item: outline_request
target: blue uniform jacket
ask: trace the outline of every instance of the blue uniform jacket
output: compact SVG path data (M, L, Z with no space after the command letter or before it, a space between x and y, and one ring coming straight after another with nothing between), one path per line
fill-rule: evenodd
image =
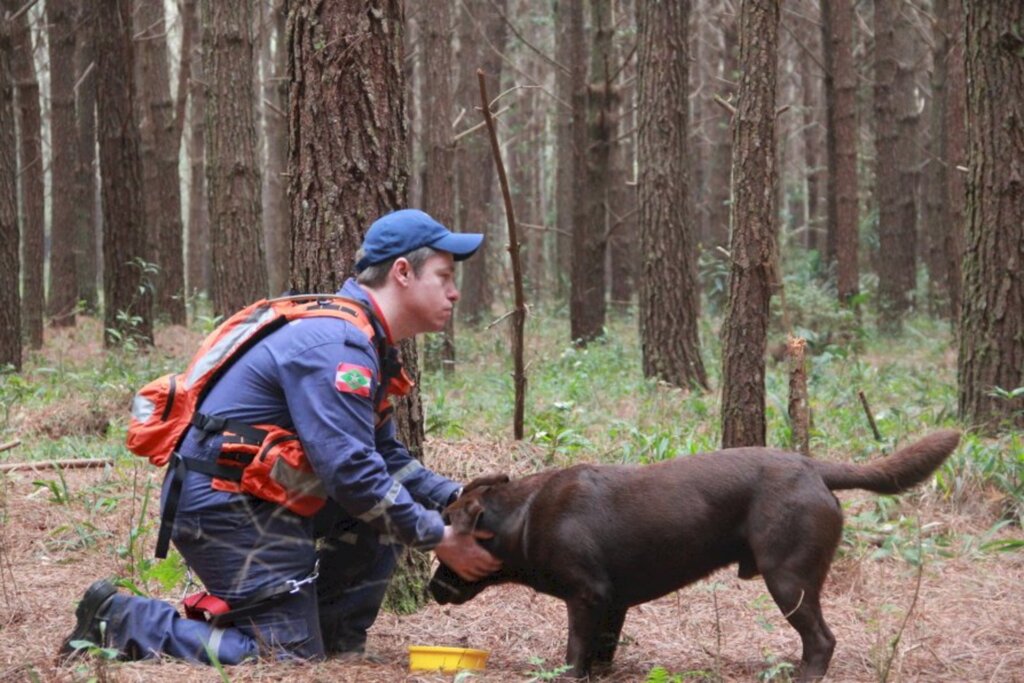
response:
M444 525L438 510L447 504L460 485L422 467L396 438L393 418L375 429L376 415L372 397L376 396L379 359L374 345L359 329L341 320L325 317L296 320L267 336L234 362L199 406L202 413L235 419L251 424L274 424L297 432L312 466L324 484L327 492L348 514L409 545L430 549L441 540ZM177 514L195 513L228 502L241 495L212 490L208 475L190 471L186 475ZM182 456L215 460L221 441L220 435L206 435L193 427L186 436L179 451ZM342 364L368 368L373 379L368 396L338 388L347 386L338 377ZM350 278L338 293L369 305L387 330L387 325L368 292Z

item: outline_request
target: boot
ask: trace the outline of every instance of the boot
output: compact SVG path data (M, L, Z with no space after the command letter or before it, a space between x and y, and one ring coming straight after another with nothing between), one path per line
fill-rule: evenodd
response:
M109 581L101 578L89 586L78 605L75 612L77 621L74 629L64 640L57 654L58 664L62 664L72 659L82 651L71 644L75 641L87 641L102 647L104 643L103 625L105 621L103 614L117 592L117 588Z

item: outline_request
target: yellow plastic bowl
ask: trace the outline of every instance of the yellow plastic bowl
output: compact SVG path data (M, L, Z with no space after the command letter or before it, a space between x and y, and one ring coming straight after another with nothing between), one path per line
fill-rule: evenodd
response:
M410 663L409 667L411 671L422 670L450 673L462 670L484 670L489 652L477 649L450 647L420 646L409 646Z

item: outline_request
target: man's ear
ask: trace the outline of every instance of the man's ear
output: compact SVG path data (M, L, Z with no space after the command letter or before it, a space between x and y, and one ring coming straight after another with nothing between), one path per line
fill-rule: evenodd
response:
M399 285L406 286L413 274L412 266L405 257L398 257L393 263L391 269L391 274Z
M451 525L456 532L460 534L471 534L475 529L480 517L484 513L484 508L478 499L471 499L460 505L457 505L455 509L450 510Z
M508 483L510 479L508 475L503 473L490 473L474 479L463 488L462 495L464 495L475 489L487 486L492 486L498 484Z

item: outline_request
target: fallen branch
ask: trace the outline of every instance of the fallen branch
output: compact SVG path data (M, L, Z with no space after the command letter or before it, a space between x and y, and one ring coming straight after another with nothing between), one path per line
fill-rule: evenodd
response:
M10 442L0 445L0 452L12 449L20 445L21 443L20 439L17 439Z
M0 472L7 472L26 469L40 470L41 469L72 469L102 467L110 465L113 465L113 459L107 458L101 459L69 459L7 463L0 464Z
M873 433L875 440L881 442L883 438L878 428L863 390L858 390L858 395L868 421Z

